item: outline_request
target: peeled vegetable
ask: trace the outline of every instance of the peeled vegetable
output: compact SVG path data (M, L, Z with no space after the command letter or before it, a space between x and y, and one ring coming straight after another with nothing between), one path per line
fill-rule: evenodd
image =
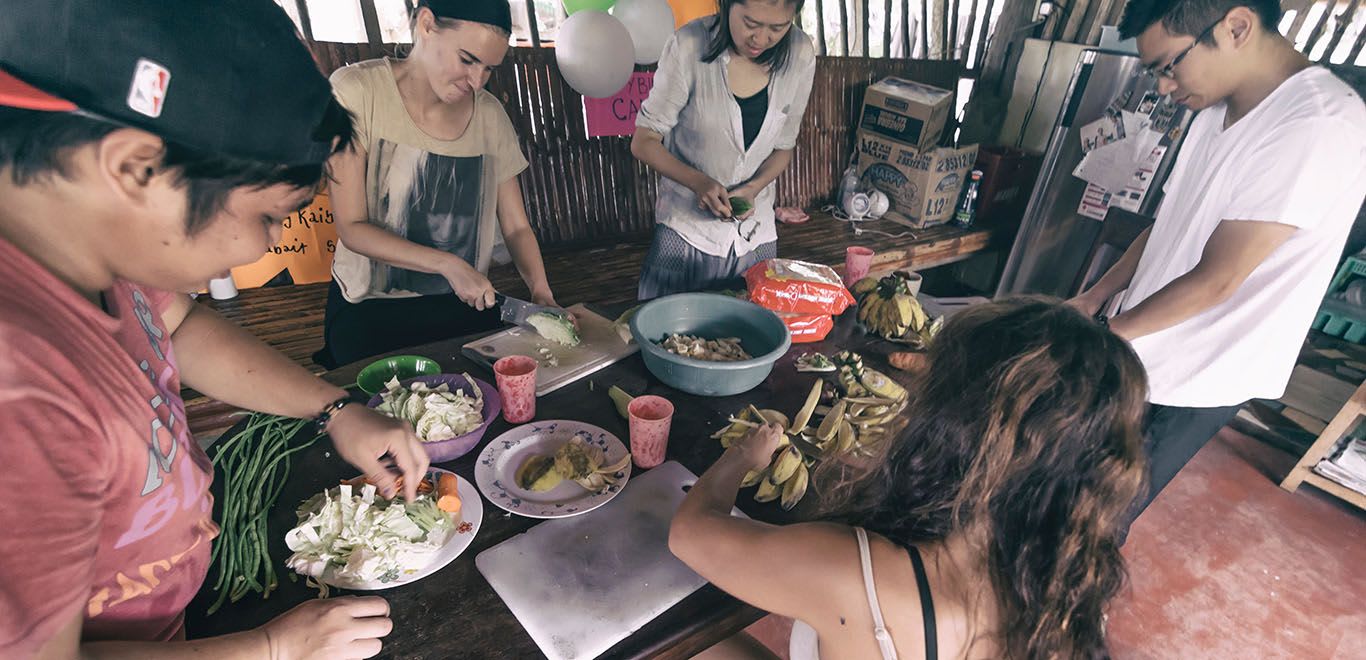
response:
M753 209L753 203L744 197L733 196L728 199L731 206L733 217L740 217L747 213Z
M743 349L740 338L731 337L708 340L700 337L675 333L667 336L659 345L666 350L677 355L707 361L731 362L748 360L753 358Z

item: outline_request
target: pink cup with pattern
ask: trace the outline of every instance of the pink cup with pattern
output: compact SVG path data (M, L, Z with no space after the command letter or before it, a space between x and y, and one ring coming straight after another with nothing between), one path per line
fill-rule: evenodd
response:
M847 286L851 286L869 274L875 252L868 248L860 246L851 246L846 249L845 272L844 281Z
M659 396L647 395L634 398L628 406L630 445L634 463L639 467L645 469L652 468L664 462L674 408L671 402Z
M537 361L529 356L507 356L496 361L493 366L497 388L502 401L503 416L510 423L519 424L528 422L535 416L536 400L536 377L538 365Z

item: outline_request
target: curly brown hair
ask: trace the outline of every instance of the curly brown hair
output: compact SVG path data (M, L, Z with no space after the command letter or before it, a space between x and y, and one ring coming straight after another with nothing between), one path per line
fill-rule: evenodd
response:
M820 477L834 483L825 498L827 513L904 545L940 541L959 533L979 540L980 564L989 574L1001 623L994 635L1008 658L1108 658L1102 626L1102 610L1124 583L1126 575L1116 534L1124 515L1144 484L1145 468L1141 428L1145 408L1146 374L1128 343L1075 310L1048 298L1018 298L969 308L951 319L929 349L927 371L914 387L902 430L879 458L861 469L827 462Z

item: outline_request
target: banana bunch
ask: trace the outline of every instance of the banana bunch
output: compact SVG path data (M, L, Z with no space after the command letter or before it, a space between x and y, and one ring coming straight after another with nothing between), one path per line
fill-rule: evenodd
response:
M910 293L907 281L904 277L894 274L881 278L866 277L856 282L851 291L859 301L858 320L872 333L887 339L923 346L937 333L942 324L942 318L931 320L914 295Z
M792 420L777 410L760 410L751 405L729 419L731 424L711 436L727 448L752 430L766 423L774 423L783 428L784 433L766 468L746 473L741 487L758 486L753 498L760 503L779 499L783 509L789 510L796 506L808 490L811 469L818 460L846 456L869 456L878 443L886 439L892 423L907 405L907 391L884 374L863 366L861 356L846 351L836 355L833 360L838 366L838 374L848 374L859 389L856 395L837 383L837 390L845 393L835 397L828 406L821 404L827 385L822 379L815 382L803 406Z
M837 387L846 397L876 397L898 401L904 401L908 395L907 391L893 379L878 371L864 366L862 356L848 351L840 351L832 359L836 366L835 381Z
M809 482L809 463L802 451L792 445L789 433L791 426L786 415L774 409L760 410L751 405L729 420L731 424L712 436L727 448L752 430L766 423L776 423L785 430L767 468L747 473L742 483L742 487L760 486L754 496L756 501L767 502L780 498L783 508L789 510L804 496ZM812 412L804 410L806 415L799 415L799 422L804 428ZM820 382L816 383L816 394L819 399Z

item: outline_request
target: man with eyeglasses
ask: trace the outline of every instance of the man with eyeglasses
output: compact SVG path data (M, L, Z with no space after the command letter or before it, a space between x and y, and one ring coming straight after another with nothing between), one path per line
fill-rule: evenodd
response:
M1324 68L1313 65L1276 31L1281 12L1278 0L1131 0L1119 28L1123 38L1135 37L1147 75L1157 78L1157 90L1197 112L1166 185L1155 223L1093 287L1069 302L1086 313L1097 314L1114 295L1127 291L1109 324L1113 331L1129 340L1147 368L1150 390L1147 429L1151 490L1130 512L1135 518L1191 458L1252 398L1280 398L1366 193L1366 108L1358 94Z

